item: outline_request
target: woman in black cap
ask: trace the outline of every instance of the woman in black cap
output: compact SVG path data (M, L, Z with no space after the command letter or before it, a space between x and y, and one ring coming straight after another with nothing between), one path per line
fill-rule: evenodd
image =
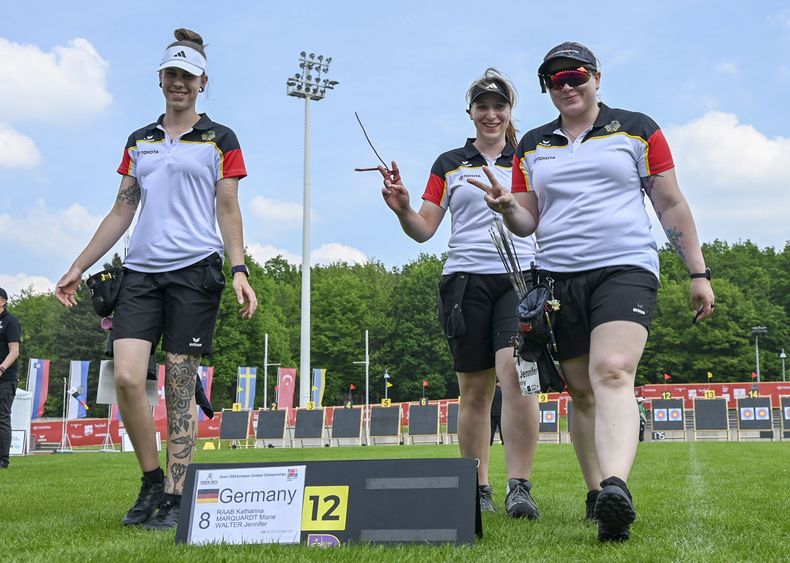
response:
M238 191L239 180L247 175L240 145L232 130L196 112L196 99L208 82L202 36L190 30L177 29L174 42L167 47L157 73L165 102L165 112L158 120L130 134L118 172L123 176L114 206L98 228L94 237L57 284L56 298L67 307L73 306L83 273L108 252L130 226L137 212L137 221L124 262L122 281L113 317L113 343L118 405L142 472L142 485L135 503L122 519L122 525L164 530L177 526L186 471L196 448L195 387L200 356L211 353L214 328L225 283L221 265L226 252L231 261L232 283L243 317L250 318L257 307L257 298L247 279ZM149 355L161 339L166 354L165 391L168 424L167 479L160 467L154 424L145 391Z
M378 167L384 179L383 198L397 216L405 233L420 243L432 238L449 208L451 216L451 232L448 255L439 287L440 321L447 337L459 383L461 397L458 424L459 443L462 457L479 459L478 475L481 511L495 512L488 476L490 412L496 377L500 380L503 393L502 416L508 474L508 493L505 499L506 513L513 517L539 518L539 511L530 493L532 485L529 480L538 436L538 406L535 396L525 397L521 394L516 372L511 338L518 334L517 297L489 234L493 216L474 187L468 183L470 178L482 178L482 168L487 164L502 183L509 184L516 136L511 114L516 98L515 90L508 80L494 69L487 69L484 76L474 82L467 92L468 113L476 128L476 138L468 139L465 146L441 154L432 167L419 211L413 210L396 162L392 162L392 170ZM534 259L535 246L532 238L513 240L524 268Z
M492 186L472 181L485 192L489 207L503 214L506 223L514 233L525 236L535 233L540 252L537 261L542 279L549 282L560 305L554 325L558 359L573 400L572 440L588 489L587 518L598 521L600 541L628 539L636 513L627 481L635 456L638 442L638 413L633 390L636 369L644 349L659 287L658 256L643 198L647 194L671 244L688 266L691 279L691 300L698 319L706 319L714 310L714 297L691 211L678 186L670 150L658 125L646 115L605 106L597 98L601 75L596 57L582 44L568 42L551 49L537 71L542 91L548 93L561 115L553 121L528 132L519 143L514 157L512 194L489 169L485 171Z

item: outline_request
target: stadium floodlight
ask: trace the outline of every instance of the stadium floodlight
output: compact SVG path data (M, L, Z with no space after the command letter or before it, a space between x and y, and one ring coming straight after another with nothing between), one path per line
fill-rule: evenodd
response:
M311 378L310 359L310 226L309 220L310 204L310 101L319 101L325 97L327 90L332 90L339 82L329 81L321 75L328 73L331 57L325 58L319 54L317 62L315 52L308 55L306 51L300 51L299 68L304 70L287 79L287 95L305 100L305 116L303 222L301 293L301 321L299 385L299 406L305 407L310 399Z
M761 379L760 365L759 348L759 336L767 334L768 330L766 326L756 326L751 328L752 334L755 338L756 369L757 379L757 383L760 383Z
M779 356L781 360L782 368L782 381L784 382L786 381L785 370L785 361L787 357L787 355L783 347L782 350Z

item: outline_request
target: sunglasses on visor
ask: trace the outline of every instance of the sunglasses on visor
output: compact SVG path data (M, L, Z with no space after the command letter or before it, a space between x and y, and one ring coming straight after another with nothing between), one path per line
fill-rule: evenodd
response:
M591 70L585 67L578 67L580 68L560 71L550 75L544 75L541 77L546 88L554 90L560 90L566 85L573 87L578 87L588 82L592 76Z

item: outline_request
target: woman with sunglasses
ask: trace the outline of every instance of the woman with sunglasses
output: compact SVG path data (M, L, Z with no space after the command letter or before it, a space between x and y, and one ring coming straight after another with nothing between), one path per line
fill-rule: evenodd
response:
M659 284L658 256L643 198L648 196L669 240L689 268L691 279L691 301L701 320L713 313L714 297L691 211L679 188L669 147L659 127L647 115L608 107L596 99L601 79L598 62L592 52L581 44L566 42L550 50L538 70L541 87L549 96L561 115L553 121L526 134L517 147L513 169L512 194L491 170L485 170L491 186L475 181L471 182L487 192L485 199L491 208L503 214L507 227L520 236L535 234L540 251L537 260L540 276L553 286L554 297L561 304L554 325L558 359L573 400L572 434L575 449L587 486L587 519L597 521L600 541L626 541L637 514L627 483L638 445L638 412L633 390L636 369L645 346Z
M243 317L250 318L257 308L256 296L247 279L238 191L239 180L247 175L244 160L234 131L196 112L196 99L208 82L202 36L190 30L178 29L158 68L159 85L165 100L165 112L157 121L135 131L128 139L118 171L122 176L116 202L90 242L56 286L56 298L68 308L76 305L75 296L84 272L109 251L130 226L139 206L138 220L124 262L122 281L113 317L113 351L118 404L142 473L142 485L137 499L122 520L122 525L162 531L177 526L186 471L195 451L197 425L195 399L196 377L202 355L211 353L214 328L225 283L221 265L225 252L231 260L234 290ZM166 358L165 393L167 412L167 477L160 467L155 428L145 389L149 357L161 338Z
M501 383L503 399L502 418L508 476L505 510L509 516L538 519L539 511L531 495L531 472L538 434L538 407L535 395L527 398L521 394L515 367L512 339L518 334L517 297L489 234L494 216L468 181L472 178L483 178L482 168L487 165L501 182L509 186L516 136L511 114L516 97L515 88L497 70L488 68L483 76L474 82L467 92L468 114L476 129L476 136L463 146L440 155L433 165L419 211L413 210L396 162L392 162L392 170L378 167L384 179L383 198L397 216L405 233L420 243L433 237L447 210L451 213L451 231L448 256L439 287L440 322L446 334L459 384L461 398L458 419L459 444L462 457L479 459L478 476L481 511L496 512L488 472L491 406L497 376ZM535 247L532 238L516 238L514 242L522 265L526 268L534 258Z

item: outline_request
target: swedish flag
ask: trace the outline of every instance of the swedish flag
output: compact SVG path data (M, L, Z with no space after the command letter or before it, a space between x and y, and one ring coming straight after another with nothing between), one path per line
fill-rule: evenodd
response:
M257 367L246 367L238 366L236 403L240 403L242 410L254 409L254 405L256 386L256 381Z

